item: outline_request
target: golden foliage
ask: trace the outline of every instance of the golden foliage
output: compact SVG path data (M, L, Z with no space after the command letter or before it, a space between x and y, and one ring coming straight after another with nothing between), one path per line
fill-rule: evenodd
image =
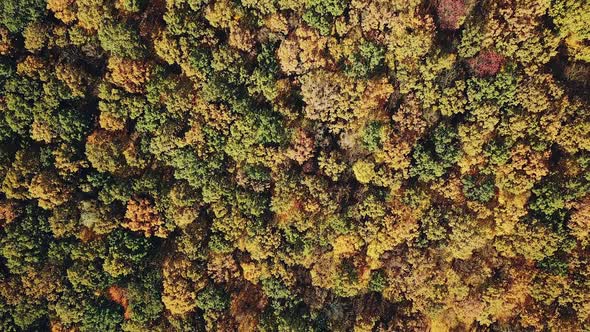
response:
M132 60L113 56L109 58L108 64L107 66L111 74L110 78L112 82L130 93L141 93L145 91L145 87L150 78L152 67L150 64L143 61Z
M160 237L166 237L168 233L164 225L164 222L157 209L153 207L149 200L145 198L137 198L139 199L132 198L127 203L125 215L126 221L123 226L133 231L143 232L145 236L149 237L153 235Z

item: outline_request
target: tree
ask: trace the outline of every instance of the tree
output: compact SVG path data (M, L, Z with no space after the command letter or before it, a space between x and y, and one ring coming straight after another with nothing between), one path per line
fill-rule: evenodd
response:
M162 291L161 274L159 271L148 271L139 281L130 283L127 293L128 297L128 302L129 319L138 323L145 324L157 320L160 316L164 308L161 298Z
M12 130L22 136L27 136L29 127L32 123L33 115L32 110L42 105L40 101L41 88L39 83L28 78L12 77L4 83L4 87L6 95L5 100L7 111L5 115L6 122Z
M138 200L134 199L130 199L127 204L127 208L125 214L125 218L128 220L123 226L133 231L142 231L147 238L153 235L166 238L167 232L163 225L164 223L158 211L150 204L149 200L144 198Z
M364 41L357 47L358 51L352 54L348 57L348 62L346 66L345 71L348 75L357 78L371 77L381 70L384 64L385 49L380 45L368 41Z
M47 9L53 12L54 16L60 20L65 23L70 23L76 19L76 8L72 7L73 1L71 0L47 0Z
M25 45L26 49L34 53L39 51L45 47L48 43L49 36L48 31L48 27L40 24L29 24L25 29L23 33L25 40Z
M88 30L97 31L107 22L114 17L114 7L112 2L101 0L80 0L75 2L77 9L76 16L81 27ZM67 7L62 5L57 8Z
M167 216L173 220L177 226L184 228L197 220L200 212L200 200L195 191L189 187L188 183L184 182L179 182L172 187L168 195L170 200L170 204L166 210Z
M105 271L115 278L128 275L135 271L140 271L142 270L153 245L149 240L143 237L139 237L126 232L117 230L109 234L108 239L108 254L105 258L103 265Z
M348 128L354 123L363 121L372 112L379 112L382 105L392 92L393 86L378 80L368 82L356 81L350 82L345 75L324 71L318 71L301 77L302 84L301 93L305 106L305 117L309 119L323 122L335 133L339 133Z
M107 23L98 30L98 37L102 48L107 51L112 53L115 56L125 58L129 58L133 60L139 59L144 55L145 49L137 33L130 27L120 23Z
M179 257L165 261L163 267L163 293L162 300L167 309L174 315L182 315L191 311L196 307L197 292L205 286L206 282L194 264L185 258Z
M298 27L288 38L282 41L277 51L277 57L281 66L282 71L288 74L293 73L301 74L309 71L313 69L322 68L328 64L327 56L323 56L327 43L327 38L320 36L315 30L303 27Z
M582 40L588 40L590 34L584 22L587 17L588 4L574 1L560 0L551 3L549 13L557 27L561 36L565 38L568 51L576 58L588 62L590 59L590 51L587 46L583 46Z
M93 167L100 172L107 172L115 174L124 174L128 169L123 152L129 142L122 132L110 132L102 130L97 130L87 137L86 146L86 156Z
M49 226L46 215L33 206L27 205L20 220L11 223L3 227L4 235L0 241L0 253L6 261L6 266L13 274L21 274L42 264L46 257L47 251L47 241L51 240Z
M7 27L12 33L20 32L30 23L42 19L44 15L45 4L45 0L25 0L24 2L19 0L9 0L1 2L0 7L0 23Z
M115 57L111 57L109 60L108 67L111 72L111 78L112 82L121 87L126 91L130 93L139 93L144 92L145 87L150 78L151 73L153 69L151 65L142 61L135 61L123 58Z
M48 221L54 238L62 238L70 236L74 236L78 234L80 226L79 219L79 210L74 206L67 204L68 205L63 205L59 208L52 210L52 215L48 217Z
M495 75L498 71L499 72L504 61L504 58L499 54L495 52L491 51L482 51L475 57L468 60L468 63L473 72L478 76L482 77Z
M359 160L353 166L353 171L357 180L362 183L368 183L376 176L374 168L376 166L371 162Z
M330 34L334 19L343 14L347 7L348 3L347 1L326 1L328 2L312 0L307 2L306 7L306 11L302 17L305 22L311 26L319 30L322 35L326 35Z
M229 299L223 290L213 286L209 285L199 292L197 296L197 306L201 309L206 311L211 310L219 310L217 311L225 310L229 305Z
M65 183L61 180L57 174L53 174L44 172L35 176L31 181L29 190L32 198L37 198L39 206L45 209L53 209L69 201L71 197L71 191Z
M429 151L424 148L424 145L418 145L414 151L413 156L416 165L410 169L410 174L417 177L423 181L431 181L438 177L442 176L448 168L452 167L458 159L460 155L460 150L457 143L457 132L444 122L436 127L433 133L433 139L434 151Z
M466 0L438 0L436 9L439 20L439 24L442 29L455 30L459 28L465 18L466 13L467 14L469 5Z
M39 157L37 153L33 151L21 150L16 152L14 161L6 173L2 186L2 190L8 198L20 199L21 200L31 198L30 188L35 174L39 171L40 167Z
M472 176L468 176L462 180L463 188L463 192L467 199L476 200L480 202L485 203L489 202L495 195L495 188L494 184L493 179L483 177L480 181Z

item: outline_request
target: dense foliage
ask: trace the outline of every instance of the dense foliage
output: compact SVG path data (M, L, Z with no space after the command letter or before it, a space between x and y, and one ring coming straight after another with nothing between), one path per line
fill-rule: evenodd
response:
M590 331L590 1L584 0L0 0L0 331L373 331Z

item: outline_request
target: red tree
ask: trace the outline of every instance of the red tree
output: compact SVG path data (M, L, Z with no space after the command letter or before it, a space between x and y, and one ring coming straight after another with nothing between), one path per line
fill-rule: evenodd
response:
M501 68L504 61L504 57L500 54L493 51L488 50L481 52L475 57L468 60L468 63L471 69L477 76L482 77L495 75Z
M464 0L439 0L437 6L436 10L439 20L439 24L441 29L450 30L455 30L460 27L461 19L466 15L467 7Z

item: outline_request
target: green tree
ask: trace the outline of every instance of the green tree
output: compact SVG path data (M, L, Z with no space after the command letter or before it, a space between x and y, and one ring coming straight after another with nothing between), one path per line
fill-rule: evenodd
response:
M98 37L102 48L116 56L133 59L141 59L145 53L145 48L139 37L138 33L131 27L121 23L107 23L98 30Z
M42 19L45 15L46 0L7 0L0 3L0 23L7 27L12 33L17 33L22 31L28 24Z
M51 239L51 231L45 213L31 205L27 205L20 220L9 224L4 227L4 234L0 240L0 252L6 261L6 266L13 274L21 274L29 270L39 266L46 260L48 243Z
M322 35L326 35L330 34L335 17L336 18L343 15L348 5L348 1L343 1L333 0L327 1L311 0L306 3L306 10L302 17L305 22L311 26L319 30Z
M109 235L107 240L108 246L108 253L104 261L103 267L105 271L115 278L131 274L135 271L140 271L146 267L147 260L153 246L149 239L141 236L134 235L125 231L116 230Z

